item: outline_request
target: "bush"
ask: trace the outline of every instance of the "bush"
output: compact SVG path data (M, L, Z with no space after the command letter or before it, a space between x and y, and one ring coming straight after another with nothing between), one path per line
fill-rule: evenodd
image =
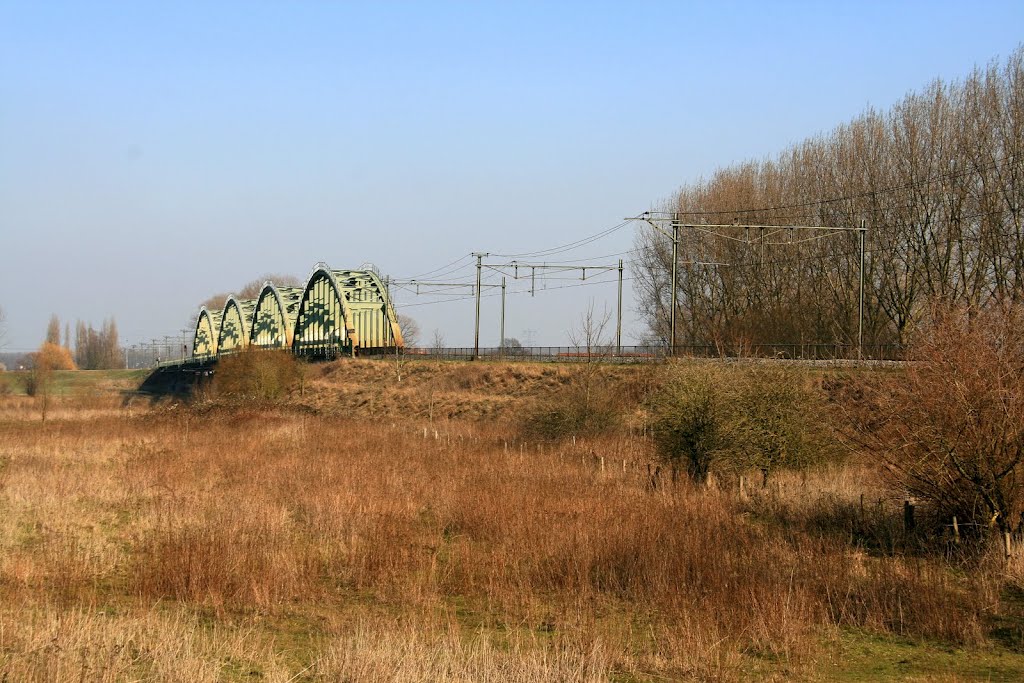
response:
M27 396L34 397L45 394L49 387L50 377L49 373L44 372L37 369L31 369L25 373L22 379L23 388Z
M770 474L781 469L801 468L832 455L829 423L822 395L806 382L799 370L777 366L727 367L703 364L678 366L670 370L671 374L651 402L653 432L657 449L662 458L674 466L682 466L695 481L704 481L713 469L727 470L758 469L766 484Z
M592 436L610 432L622 423L622 401L616 384L604 375L595 363L592 367L575 368L568 383L558 388L547 398L540 401L526 412L522 426L525 435L537 438L554 440L576 436Z
M824 397L809 385L804 374L797 369L768 365L753 368L740 378L735 389L736 395L729 403L736 449L732 457L736 465L761 471L765 484L771 474L781 469L800 469L837 455L831 433Z
M57 370L75 370L76 367L69 350L51 342L43 342L38 351L29 355L30 368L24 379L25 393L30 396L47 396L53 379L53 372Z
M703 481L707 478L714 460L726 452L733 439L726 401L727 397L721 386L726 373L709 365L695 366L679 366L670 370L671 375L653 398L651 407L654 437L657 449L662 458L674 466L682 466L694 481Z
M273 402L281 399L302 380L304 367L289 351L248 349L237 354L224 357L218 361L214 375L212 389L214 394L241 400L265 402Z
M912 350L915 361L902 380L892 384L889 391L874 397L881 410L881 425L868 435L868 445L875 446L884 456L888 481L900 494L912 496L942 524L954 517L980 526L995 525L1002 533L1019 532L1024 518L1024 337L1021 333L1024 314L1019 306L999 305L982 311L964 308L940 311L918 336Z
M48 342L44 342L36 353L32 354L30 358L33 368L39 368L49 370L76 370L77 368L70 352L67 348Z

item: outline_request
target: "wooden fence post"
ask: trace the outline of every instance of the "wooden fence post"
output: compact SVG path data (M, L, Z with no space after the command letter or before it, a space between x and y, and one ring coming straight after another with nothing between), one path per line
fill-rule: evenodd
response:
M915 528L914 505L908 500L904 500L904 531L909 534L913 532Z

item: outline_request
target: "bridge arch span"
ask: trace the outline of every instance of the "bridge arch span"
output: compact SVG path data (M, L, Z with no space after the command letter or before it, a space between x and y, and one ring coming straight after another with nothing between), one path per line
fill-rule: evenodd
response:
M332 270L325 264L318 264L311 274L304 289L296 318L293 349L302 355L330 356L363 350L393 348L403 344L397 319L384 287L376 273L368 270Z
M256 300L252 315L252 325L249 336L250 344L260 348L290 348L292 344L296 318L304 290L302 287L278 287L267 281Z
M210 312L205 306L200 309L196 322L192 348L194 358L207 358L217 355L220 326L222 311Z
M256 303L254 299L240 300L232 295L227 298L221 317L220 330L217 346L217 355L243 350L248 346L252 315Z

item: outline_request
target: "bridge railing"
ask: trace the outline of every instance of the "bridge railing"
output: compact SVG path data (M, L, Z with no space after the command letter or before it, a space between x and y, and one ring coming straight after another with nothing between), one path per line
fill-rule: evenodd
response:
M478 351L472 347L421 347L407 348L399 352L404 356L455 360L486 359L531 360L546 360L566 362L639 362L663 360L670 357L685 358L754 358L821 361L854 360L858 359L858 347L852 344L823 344L757 344L732 347L712 344L677 345L672 351L665 345L590 346L481 347ZM906 349L903 345L864 345L860 357L865 360L898 361L905 359ZM389 355L382 353L373 355Z
M407 347L403 349L385 348L359 350L356 356L370 358L385 358L395 356L410 360L417 358L447 360L486 360L576 362L608 362L621 363L662 361L670 357L682 358L771 359L819 361L858 360L857 345L836 343L796 344L775 343L771 344L730 345L702 344L677 345L672 352L665 345L636 345L619 347L606 345L586 347L582 346L482 347L477 351L474 347ZM860 358L869 361L901 361L907 359L907 347L895 344L875 344L864 346L860 351ZM326 349L320 345L316 347L292 349L296 355L314 360L329 360L350 356L350 350L346 348ZM209 364L215 359L238 353L238 348L220 354L162 361L156 367L184 366Z

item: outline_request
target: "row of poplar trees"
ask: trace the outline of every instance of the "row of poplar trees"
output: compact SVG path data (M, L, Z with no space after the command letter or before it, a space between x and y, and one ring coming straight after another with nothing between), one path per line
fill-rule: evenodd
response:
M110 318L104 321L98 330L89 323L76 321L73 358L78 369L117 369L125 367L123 351L120 346L117 326L114 319ZM61 326L59 318L55 315L50 320L47 328L46 343L61 347ZM71 334L70 325L66 323L64 335L64 348L71 352Z
M886 112L869 109L848 124L793 146L772 160L741 163L719 171L709 179L683 187L664 208L682 224L725 226L680 228L677 343L736 346L764 344L855 344L858 330L860 252L857 232L742 227L748 225L866 227L864 342L868 345L904 345L935 303L983 306L994 300L1016 300L1024 295L1024 47L1020 47L1007 59L976 70L964 80L950 83L937 80L921 92L912 92ZM647 225L638 232L633 272L652 335L668 340L672 240Z

